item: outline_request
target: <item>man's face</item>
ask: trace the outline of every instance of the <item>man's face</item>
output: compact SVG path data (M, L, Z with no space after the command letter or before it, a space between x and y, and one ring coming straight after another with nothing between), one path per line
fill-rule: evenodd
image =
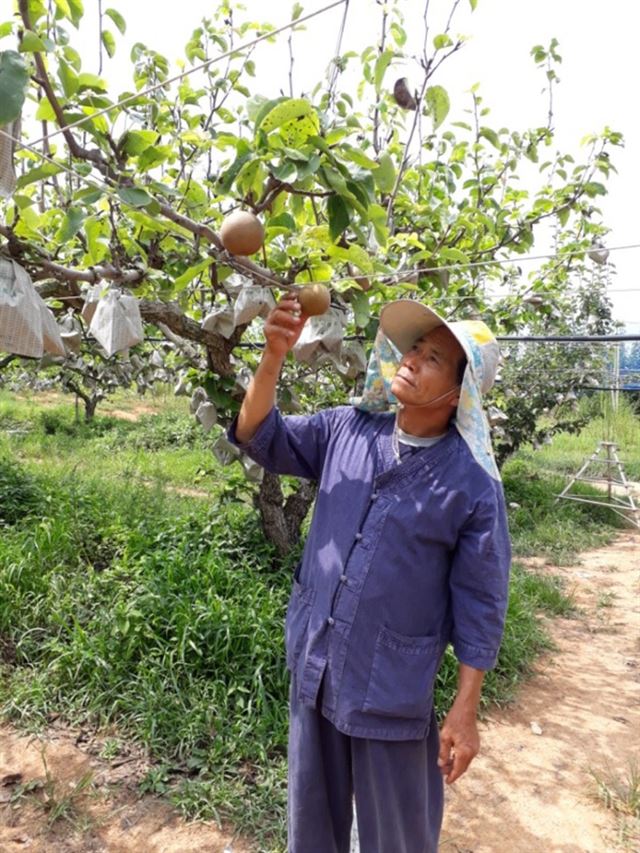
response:
M423 406L453 388L451 395L443 398L437 405L445 408L457 405L458 367L464 355L462 348L450 331L444 326L439 326L418 340L411 349L403 356L398 370L392 382L391 391L404 406Z

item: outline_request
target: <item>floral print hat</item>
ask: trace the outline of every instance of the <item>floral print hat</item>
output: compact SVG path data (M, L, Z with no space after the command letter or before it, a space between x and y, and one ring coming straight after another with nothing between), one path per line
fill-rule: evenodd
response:
M500 356L497 341L484 322L472 320L448 322L431 309L416 300L405 299L391 302L381 310L380 324L369 361L362 397L353 401L357 407L366 411L385 411L397 406L398 402L391 391L391 384L403 354L407 352L419 338L440 325L446 326L462 346L467 358L454 424L476 460L493 479L500 479L491 444L490 428L482 406L482 396L493 387Z

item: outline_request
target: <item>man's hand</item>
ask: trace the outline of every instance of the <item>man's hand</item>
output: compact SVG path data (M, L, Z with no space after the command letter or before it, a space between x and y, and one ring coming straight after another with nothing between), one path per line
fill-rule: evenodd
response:
M298 341L307 317L301 310L300 305L296 298L288 296L282 299L266 318L264 329L266 344L265 353L282 360Z
M264 330L266 343L261 361L249 385L240 410L236 426L236 439L242 443L247 443L252 439L260 425L270 412L274 405L276 388L286 355L298 340L307 317L300 309L298 301L293 297L286 297L279 302L266 318Z
M440 733L440 746L438 764L447 784L454 782L464 773L473 759L479 753L480 741L477 726L477 714L484 672L464 664L459 664L458 687L456 698L443 723Z
M479 751L480 744L475 711L457 710L455 702L444 721L440 733L440 746L438 764L447 784L455 782L466 770Z

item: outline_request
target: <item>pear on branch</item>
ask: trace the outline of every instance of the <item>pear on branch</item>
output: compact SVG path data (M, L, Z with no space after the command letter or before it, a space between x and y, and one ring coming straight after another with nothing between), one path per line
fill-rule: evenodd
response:
M395 82L393 89L393 96L397 104L402 108L408 110L416 110L417 104L415 97L411 93L408 87L408 83L407 78L402 77Z

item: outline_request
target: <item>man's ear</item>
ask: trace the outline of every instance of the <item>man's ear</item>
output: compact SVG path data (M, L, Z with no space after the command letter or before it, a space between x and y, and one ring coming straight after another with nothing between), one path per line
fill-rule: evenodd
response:
M457 408L460 398L460 391L458 391L455 395L451 397L450 403L453 408Z

